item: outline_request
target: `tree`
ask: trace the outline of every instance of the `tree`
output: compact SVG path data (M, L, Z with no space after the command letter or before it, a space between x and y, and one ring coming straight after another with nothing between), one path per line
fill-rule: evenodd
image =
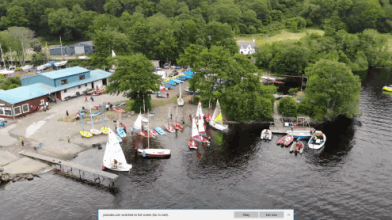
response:
M378 0L353 0L354 4L353 4L348 16L345 18L345 22L348 26L350 32L352 33L361 32L368 28L375 29L377 26L377 20L385 15L385 13L382 9Z
M20 77L18 76L14 77L8 77L0 80L0 89L7 90L15 88L22 86L21 85Z
M278 108L279 114L280 112L283 116L292 117L297 117L298 106L297 105L295 101L290 97L284 97L279 101Z
M135 97L136 99L135 103L142 103L144 96L146 103L146 109L150 109L150 102L147 98L151 90L152 91L158 91L161 82L159 81L160 77L152 72L151 70L153 66L150 60L143 55L139 53L134 55L128 56L120 56L116 57L115 65L117 66L116 72L108 78L110 83L107 87L107 92L110 94L115 94L117 95L122 92L129 91L131 92L131 96ZM139 112L140 105L136 104L131 107L133 111Z
M304 72L305 68L308 64L311 53L309 49L301 46L295 45L289 45L279 52L278 53L272 60L269 67L276 72L282 74L289 73L293 75L300 75Z
M315 113L322 111L325 120L332 120L341 115L351 118L357 113L359 101L359 94L361 90L361 83L359 77L353 74L350 68L343 63L340 63L336 61L325 60L321 60L306 69L306 75L308 78L307 87L305 91L307 100L314 105L313 109Z
M21 27L12 27L7 30L8 31L3 31L2 34L2 41L6 44L2 47L4 52L12 50L14 52L16 52L16 56L17 57L13 56L14 60L18 58L21 63L24 63L24 56L23 52L32 45L30 43L34 43L35 39L33 38L34 36L34 32L27 28Z
M202 47L192 44L188 46L190 47L185 48L185 49L184 53L180 54L179 58L177 61L181 66L188 65L193 68L197 67L201 67L200 66L201 57L200 54L202 50Z
M367 59L369 67L373 67L380 66L384 66L391 56L388 50L388 41L385 36L380 35L377 31L373 30L366 30L362 33L358 35L359 40L358 47L359 45L359 50L363 51Z
M156 10L161 13L168 17L173 17L175 14L177 10L178 6L177 0L161 0L156 6Z
M38 66L44 63L46 59L46 57L45 53L39 52L38 53L34 53L32 56L32 64L36 66Z
M29 21L26 17L25 9L23 7L19 6L13 6L7 10L7 16L1 17L1 25L4 26L8 27L13 26L24 26L28 24L29 22Z
M122 55L123 54L128 54L130 51L129 41L127 37L124 33L120 33L118 30L114 30L110 28L108 28L104 30L97 30L94 35L93 38L95 50L95 53L101 54L105 57L111 55L111 51L114 50L116 54Z

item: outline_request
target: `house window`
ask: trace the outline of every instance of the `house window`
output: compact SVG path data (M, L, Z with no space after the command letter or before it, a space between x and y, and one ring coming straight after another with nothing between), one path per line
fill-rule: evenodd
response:
M3 108L0 108L0 115L4 115L4 111Z
M21 114L22 112L21 111L21 107L19 106L14 108L15 116Z
M7 115L11 116L12 114L12 112L10 108L4 108L4 115Z
M29 112L29 105L27 104L26 104L22 105L23 114L24 113Z
M65 80L61 80L61 85L68 84L68 83L67 79L63 79Z
M85 79L85 75L83 75L79 76L80 81L81 80L84 80Z
M64 92L65 94L67 91L67 89L65 89Z
M45 104L45 100L43 99L40 100L40 105L44 105Z
M79 90L81 87L81 85L79 85L78 88Z

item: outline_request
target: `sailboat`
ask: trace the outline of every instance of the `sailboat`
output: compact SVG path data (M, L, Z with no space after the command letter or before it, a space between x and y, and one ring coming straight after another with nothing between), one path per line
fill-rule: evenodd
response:
M192 140L203 143L209 143L209 141L205 138L199 134L198 127L197 129L195 118L193 118L192 121Z
M176 112L176 122L172 122L173 127L178 130L182 130L183 128L184 127L177 122L178 111L178 107L177 105Z
M178 97L177 102L178 106L183 106L184 105L184 101L182 97L181 84L179 86L179 99Z
M80 107L79 105L80 116L82 128L82 132L81 130L80 133L82 136L83 137L92 137L93 135L93 134L87 131L84 131L83 115L83 113L80 109Z
M26 65L21 67L24 72L27 72L31 70L34 66L32 65Z
M169 106L168 120L168 124L169 125L165 126L166 130L172 133L176 132L175 131L175 129L171 126L169 122L170 118L170 108Z
M171 150L167 149L150 149L149 146L149 135L148 138L148 148L146 149L138 149L137 152L138 155L142 155L144 157L170 157L171 155ZM149 130L149 121L148 124L148 129L146 130ZM148 116L146 117L149 117L149 113Z
M190 140L188 142L188 147L191 149L197 149L197 145L195 141L191 138L193 137L196 136L198 136L198 131L195 121L195 120L193 117L192 124L192 132L191 136L192 135Z
M204 120L202 119L200 120L198 120L198 130L200 135L207 137L207 133L206 135Z
M121 117L121 112L119 112L119 121L116 123L118 123L117 126L117 132L118 134L121 138L126 137L126 132L125 134L124 127L123 129L120 125Z
M97 135L101 134L101 131L96 129L94 129L93 118L93 116L91 110L91 106L89 103L90 112L91 122L92 128L91 126L90 132L95 135Z
M132 129L134 130L132 131L141 131L142 127L141 114L141 112L140 112L134 124Z
M221 112L221 108L219 104L219 103L218 99L217 102L215 110L211 119L209 122L209 125L218 130L219 130L223 131L228 129L228 125L223 124L222 114Z
M103 122L103 127L101 127L101 132L104 134L108 134L109 132L109 130L106 126L105 128L105 106L102 100L102 106Z
M103 169L107 168L112 170L119 171L130 171L132 167L132 165L127 163L123 151L119 142L118 141L116 136L114 132L109 128L108 142L107 143L103 159ZM118 161L116 166L114 160Z

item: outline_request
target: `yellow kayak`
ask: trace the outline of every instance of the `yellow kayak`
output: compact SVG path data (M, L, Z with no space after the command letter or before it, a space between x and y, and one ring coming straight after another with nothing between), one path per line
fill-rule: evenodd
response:
M108 134L109 133L109 129L107 127L103 127L102 126L101 131L103 134Z
M392 92L392 85L388 85L390 86L385 86L384 85L383 90L386 91Z
M87 131L80 131L80 134L84 137L92 137L93 135L93 134Z

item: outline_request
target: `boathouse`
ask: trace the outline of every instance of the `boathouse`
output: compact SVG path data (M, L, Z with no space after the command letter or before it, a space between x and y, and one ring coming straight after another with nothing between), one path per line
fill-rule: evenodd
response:
M82 42L76 43L75 44L67 46L55 45L50 47L49 49L50 55L70 55L79 54L94 53L94 49L93 42L91 41L86 41Z
M49 101L62 101L66 99L84 94L88 91L99 88L108 84L107 79L112 73L104 71L99 69L91 71L80 67L72 67L55 71L39 74L21 79L22 86L14 89L4 91L0 91L0 117L4 118L21 117L36 111L39 109Z
M242 54L251 54L255 53L255 39L251 40L253 41L237 41L237 45L239 46L239 53Z

